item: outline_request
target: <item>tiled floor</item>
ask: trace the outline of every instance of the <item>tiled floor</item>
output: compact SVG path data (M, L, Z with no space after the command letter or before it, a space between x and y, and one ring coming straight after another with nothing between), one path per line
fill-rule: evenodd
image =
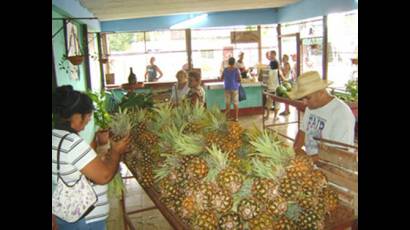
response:
M157 209L141 212L129 215L130 220L138 230L171 230L172 228L167 221ZM127 190L125 200L126 211L129 212L146 208L153 207L154 204L140 186L135 179L128 179L124 181ZM255 125L260 129L262 129L262 115L255 115L253 116L240 117L239 122L243 128L249 128ZM296 136L298 124L283 125L274 127L279 132L292 138ZM297 120L297 111L292 107L289 108L291 113L288 117L278 116L279 120L275 121L279 123ZM271 111L269 119L265 122L268 124L272 124L273 120L273 111ZM125 165L123 165L124 170L123 175L130 176L131 174L126 169ZM107 229L110 230L123 230L121 229ZM282 105L282 110L285 108ZM293 143L289 141L290 144Z

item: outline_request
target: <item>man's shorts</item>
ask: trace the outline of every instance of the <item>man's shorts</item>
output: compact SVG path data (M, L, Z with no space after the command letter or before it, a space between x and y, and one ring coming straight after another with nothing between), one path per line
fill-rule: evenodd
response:
M237 105L238 103L239 105L239 99L238 90L225 90L224 92L225 98L225 102L230 104L232 103Z

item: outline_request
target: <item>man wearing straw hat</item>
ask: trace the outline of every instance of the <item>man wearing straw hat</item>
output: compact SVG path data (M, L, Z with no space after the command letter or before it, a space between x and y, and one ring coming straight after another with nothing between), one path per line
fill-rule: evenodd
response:
M318 153L318 144L314 137L322 138L351 145L354 145L354 136L355 118L350 108L342 101L330 94L326 89L332 82L326 80L322 80L320 74L316 71L311 71L303 73L297 80L293 90L288 94L291 99L302 99L306 107L300 129L296 136L294 146L296 153L305 153L309 155L313 155ZM305 145L305 151L301 149Z

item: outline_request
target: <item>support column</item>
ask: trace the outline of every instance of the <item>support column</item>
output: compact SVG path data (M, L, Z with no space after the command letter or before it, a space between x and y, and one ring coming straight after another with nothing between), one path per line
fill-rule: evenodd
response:
M105 90L106 83L105 82L105 78L103 64L101 61L99 61L100 68L100 72L101 76L100 75L101 81L101 90ZM97 44L98 54L99 60L101 60L102 56L102 52L101 37L101 33L97 33Z
M86 24L82 25L81 26L83 38L83 42L84 56L84 61L85 75L87 86L86 84L87 89L91 90L92 89L91 84L91 80L90 63L90 59L88 43L88 29Z
M323 17L323 40L322 57L323 57L322 61L323 71L322 69L323 79L326 80L328 79L328 34L327 19L327 15L326 15L324 16Z
M278 57L279 62L279 64L282 56L282 47L281 32L281 24L278 24L277 29L278 45L278 55L279 59Z
M193 67L192 58L192 51L191 34L191 29L186 29L185 32L186 47L187 55L189 70L191 71Z
M301 46L300 33L297 33L296 36L297 53L297 62L296 60L297 66L297 77L299 77L301 73L300 74L301 70L300 72L301 62L300 64L301 59L300 50Z
M260 65L262 62L262 51L261 36L262 35L261 31L261 27L259 24L257 27L258 35L259 39L258 37L258 61Z

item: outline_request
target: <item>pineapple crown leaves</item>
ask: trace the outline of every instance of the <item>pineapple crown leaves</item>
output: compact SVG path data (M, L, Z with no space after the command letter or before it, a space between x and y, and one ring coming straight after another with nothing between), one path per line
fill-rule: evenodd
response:
M129 132L133 127L133 122L132 122L127 110L126 108L125 110L121 111L121 110L117 113L113 115L109 126L114 134L115 135L124 136L129 133Z
M147 111L146 109L136 108L137 109L133 109L133 110L130 114L132 115L132 119L135 124L142 122L144 122L146 119Z
M152 110L154 110L156 119L155 120L155 124L154 129L159 131L160 129L164 127L164 125L169 124L172 119L171 120L172 114L172 109L170 105L168 104L163 104L165 105L160 105L157 107Z
M210 161L209 163L220 170L222 170L228 166L228 155L220 150L214 143L213 145L212 143L211 148L206 147L210 157Z
M184 124L178 131L174 125L173 127L168 129L170 133L172 139L171 140L170 139L172 148L178 153L182 155L198 155L204 151L204 148L205 144L200 135L186 135L182 133L182 131L185 126Z
M255 148L256 152L250 155L257 156L267 158L271 161L276 165L283 164L290 158L292 157L293 151L291 151L287 148L282 147L280 141L275 141L274 138L268 132L264 131L259 137L257 137L255 141L250 141L250 144Z
M263 133L256 125L254 122L253 125L250 129L249 128L247 133L246 131L246 138L250 141L255 141L258 137L262 135Z
M213 106L207 111L207 115L205 118L207 124L207 129L210 131L215 131L220 129L226 126L227 125L226 116L222 113L221 113L219 108L217 106Z
M296 221L298 218L301 212L303 211L301 207L295 202L288 202L288 205L287 210L285 214L286 217L294 221Z
M227 154L223 153L215 144L211 144L211 148L206 147L207 150L209 154L205 156L205 159L210 169L207 176L206 176L205 180L209 182L215 181L216 178L220 171L227 167L228 165L228 158Z
M279 178L283 176L285 171L283 167L280 165L275 165L271 162L269 161L265 162L265 163L260 160L253 158L252 160L253 170L253 174L257 177L268 179L278 180Z
M245 198L250 196L252 191L252 187L254 180L255 179L250 178L246 178L248 179L245 179L242 186L238 192L233 195L233 210L237 212L237 208L241 200Z
M153 169L154 174L154 178L155 182L158 182L169 175L171 171L177 167L178 167L179 163L178 159L175 155L169 154L161 154L162 157L166 157L164 164L161 167Z

